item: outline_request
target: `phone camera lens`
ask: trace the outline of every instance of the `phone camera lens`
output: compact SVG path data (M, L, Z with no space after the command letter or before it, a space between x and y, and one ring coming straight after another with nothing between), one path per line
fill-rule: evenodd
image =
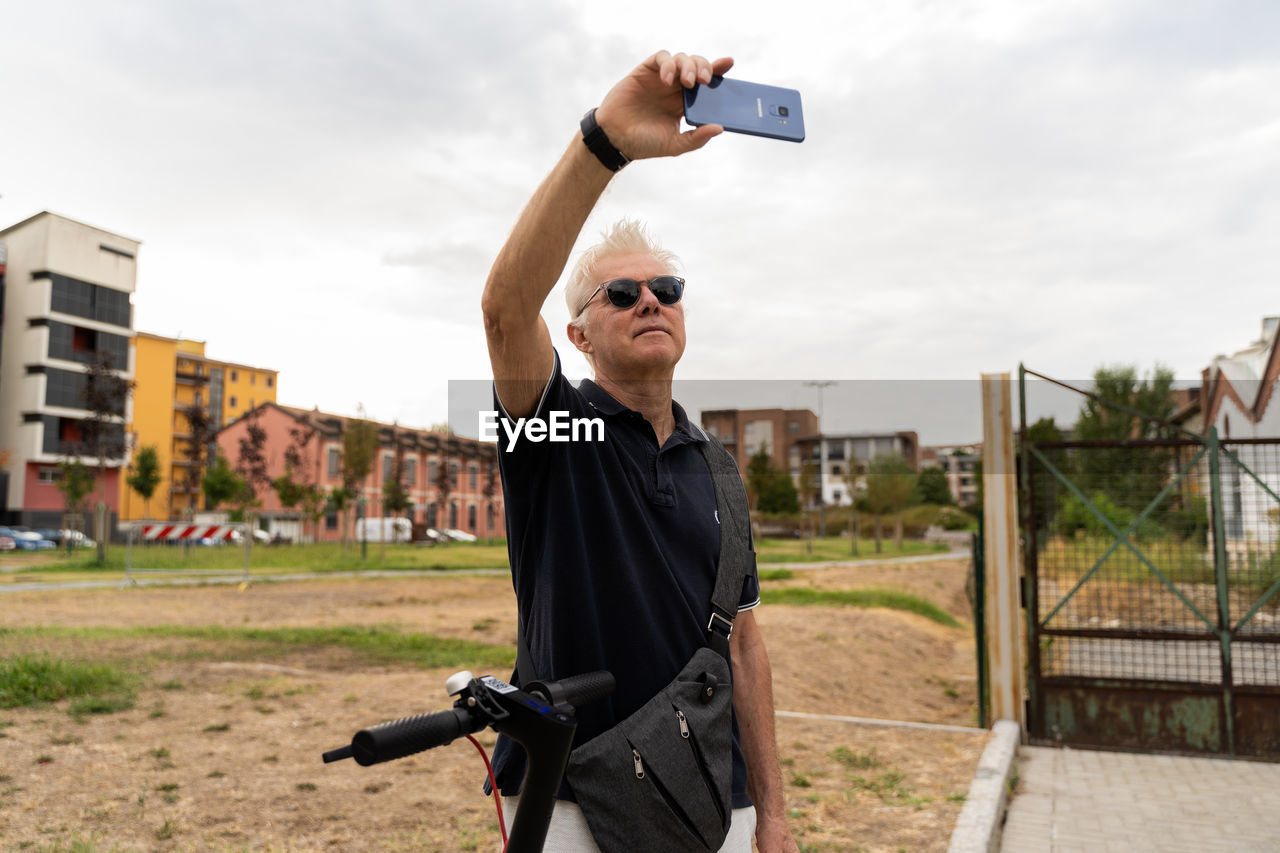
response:
M789 115L789 111L787 107L783 106L778 106L778 114L783 117L787 117Z

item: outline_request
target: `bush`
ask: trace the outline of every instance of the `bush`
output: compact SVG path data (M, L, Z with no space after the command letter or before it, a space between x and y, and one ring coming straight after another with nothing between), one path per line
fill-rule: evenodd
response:
M1195 495L1183 496L1181 508L1167 510L1163 519L1166 530L1180 541L1193 543L1201 548L1207 548L1209 522L1207 510L1207 501L1203 496Z
M1058 530L1065 538L1073 538L1077 532L1082 531L1089 535L1104 538L1114 538L1114 534L1101 519L1074 495L1068 495L1063 502L1056 519ZM1088 497L1094 507L1120 531L1125 531L1133 522L1139 513L1117 504L1105 492L1095 491ZM1165 531L1149 518L1138 527L1135 538L1159 538Z

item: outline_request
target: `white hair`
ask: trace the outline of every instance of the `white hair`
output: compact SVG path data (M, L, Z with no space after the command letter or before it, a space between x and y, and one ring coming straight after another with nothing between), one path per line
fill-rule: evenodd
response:
M664 267L667 274L677 274L680 264L678 257L672 252L663 248L651 237L643 223L636 220L624 219L615 223L602 233L599 242L583 251L571 273L565 291L565 298L572 324L585 329L586 322L583 310L583 304L599 284L595 277L595 270L605 258L622 254L635 253L647 254Z

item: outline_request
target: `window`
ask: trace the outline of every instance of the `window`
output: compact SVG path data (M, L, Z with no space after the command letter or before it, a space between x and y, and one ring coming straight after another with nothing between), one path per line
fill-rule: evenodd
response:
M417 459L412 457L405 460L404 477L405 485L412 486L416 485L416 477Z
M46 485L56 484L61 478L61 473L58 468L50 467L42 467L38 469L37 482Z
M46 405L83 409L86 405L85 395L87 386L87 374L54 368L49 368L44 371L46 375ZM121 414L123 410L123 401L121 401Z
M458 486L460 465L456 462L449 462L449 478L451 486L455 488ZM454 511L456 515L456 506ZM456 523L450 526L456 526Z
M326 530L332 531L338 529L338 515L335 513L328 513L325 518L325 526Z
M99 321L126 328L132 328L132 307L129 293L99 286L55 273L46 273L42 276L51 279L51 310L57 312Z
M382 457L382 478L383 482L390 482L394 477L394 456L385 454Z
M328 449L327 454L327 472L329 477L338 477L341 472L341 452L339 448L333 447Z
M270 375L266 377L266 383L267 387L273 387L274 383L274 377Z
M477 489L478 467L475 462L468 465L468 475L469 489L473 491Z
M449 511L449 529L455 529L458 527L458 505L456 501L450 504Z
M234 409L237 405L237 397L233 395L229 397L229 407Z
M427 485L434 486L437 481L439 472L438 467L438 461L434 459L428 459L427 478Z
M230 379L233 383L238 381L238 371L233 369L230 373Z
M477 508L475 504L470 504L468 507L468 528L473 534L476 530L477 518Z
M101 332L51 320L47 323L49 330L49 347L48 354L50 358L85 363L93 362L99 351L109 357L113 365L124 367L128 362L129 339L124 336Z
M256 385L256 374L251 372L250 377L250 384L252 385Z
M490 534L494 532L495 524L495 510L493 504L489 503L486 510L487 520L487 530Z
M429 502L426 512L426 524L430 527L434 527L438 526L438 510L436 502Z

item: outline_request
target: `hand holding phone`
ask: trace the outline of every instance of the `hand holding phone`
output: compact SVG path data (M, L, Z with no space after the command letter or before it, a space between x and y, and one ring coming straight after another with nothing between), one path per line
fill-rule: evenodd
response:
M759 84L714 75L710 83L697 85L684 90L684 114L686 122L691 125L719 124L729 131L795 142L803 142L805 135L800 95L797 90Z

